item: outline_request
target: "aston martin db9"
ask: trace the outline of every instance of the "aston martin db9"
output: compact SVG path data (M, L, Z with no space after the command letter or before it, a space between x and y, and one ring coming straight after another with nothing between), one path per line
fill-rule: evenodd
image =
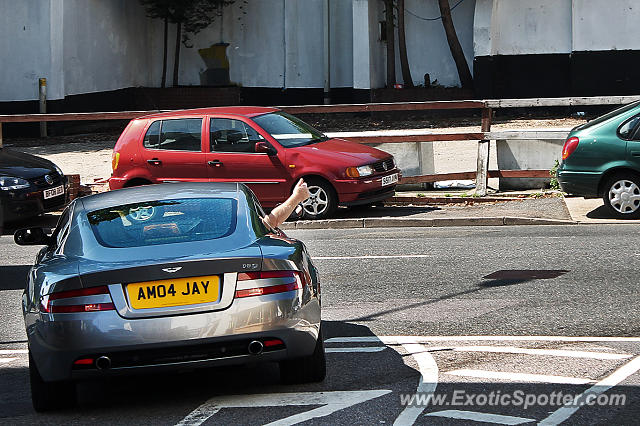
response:
M303 243L265 226L261 218L264 213L253 192L242 183L175 183L123 189L76 199L65 210L51 236L42 227L17 230L13 238L20 245L43 245L30 272L22 303L29 348L29 366L33 405L38 412L73 405L76 397L75 382L79 379L214 366L274 361L279 363L281 378L286 383L322 381L325 375L325 358L320 326L320 286L316 271Z

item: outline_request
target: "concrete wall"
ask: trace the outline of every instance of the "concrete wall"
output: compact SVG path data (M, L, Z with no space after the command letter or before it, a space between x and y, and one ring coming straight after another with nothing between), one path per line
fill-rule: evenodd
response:
M577 51L640 50L640 6L636 0L476 0L475 8L473 49L475 56L500 55L549 54L566 54Z
M595 0L573 0L573 18L572 25L573 51L622 50L640 50L640 3L636 0L609 0L605 1Z
M59 32L63 33L64 45L64 79L66 95L113 90L134 86L156 86L160 84L162 65L162 24L158 21L153 21L145 17L144 11L136 1L124 0L58 0L64 7L64 29ZM52 36L52 44L58 41Z
M51 30L51 1L27 0L17 2L13 0L0 0L0 57L2 61L0 68L0 101L16 101L38 99L38 77L50 77L52 70L50 34ZM50 86L49 91L53 96L60 96L62 89L57 83ZM58 76L60 76L60 69L56 69Z
M439 84L447 87L460 86L460 82L455 64L451 55L442 22L439 18L440 13L437 1L411 0L405 0L405 29L408 60L414 84L424 84L424 73L429 73L432 81L437 79ZM452 17L457 35L472 73L474 52L473 48L475 0L465 0L452 11ZM396 49L397 57L396 61L397 81L402 83L402 77L398 49ZM450 5L454 6L458 1L450 0Z
M107 2L99 0L0 0L0 56L3 60L0 69L0 101L15 101L38 99L38 78L43 77L48 79L48 100L61 99L68 95L112 90L132 86L151 86L159 84L161 71L156 64L161 56L161 50L156 48L156 40L162 41L161 25L146 18L143 10L137 2L126 0L111 0Z

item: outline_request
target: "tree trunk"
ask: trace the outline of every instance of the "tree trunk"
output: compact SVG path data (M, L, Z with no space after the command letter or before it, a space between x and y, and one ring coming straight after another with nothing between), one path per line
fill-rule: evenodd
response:
M400 61L403 80L405 87L411 88L414 86L411 75L408 61L406 44L405 33L404 10L404 0L397 0L398 20L398 38Z
M173 81L173 86L176 87L178 86L179 76L179 70L180 52L181 38L182 28L182 24L177 22L176 36L176 40L174 60Z
M438 0L442 21L445 31L452 56L455 62L461 83L463 89L473 89L473 80L465 57L457 36L452 19L449 0Z
M384 0L385 8L386 34L386 51L387 67L386 65L387 72L386 79L387 87L392 88L396 81L395 78L395 51L394 28L393 0Z
M166 16L164 19L164 33L163 56L163 63L162 74L161 87L164 88L166 87L167 62L168 38L168 19Z

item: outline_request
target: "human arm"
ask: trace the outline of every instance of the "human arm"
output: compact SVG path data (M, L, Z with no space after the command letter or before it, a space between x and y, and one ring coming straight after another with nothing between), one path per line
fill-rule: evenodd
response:
M299 204L309 198L310 194L306 184L303 179L300 179L295 186L291 195L285 202L279 205L263 218L263 222L268 226L272 228L277 228L287 219Z

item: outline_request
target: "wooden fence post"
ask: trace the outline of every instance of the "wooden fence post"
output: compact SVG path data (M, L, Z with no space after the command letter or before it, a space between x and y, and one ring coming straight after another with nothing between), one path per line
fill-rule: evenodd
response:
M475 194L481 196L485 196L487 193L488 171L489 167L489 156L490 140L483 139L478 142L477 164L476 179L476 187ZM492 108L483 108L482 113L481 132L490 132L492 114Z

